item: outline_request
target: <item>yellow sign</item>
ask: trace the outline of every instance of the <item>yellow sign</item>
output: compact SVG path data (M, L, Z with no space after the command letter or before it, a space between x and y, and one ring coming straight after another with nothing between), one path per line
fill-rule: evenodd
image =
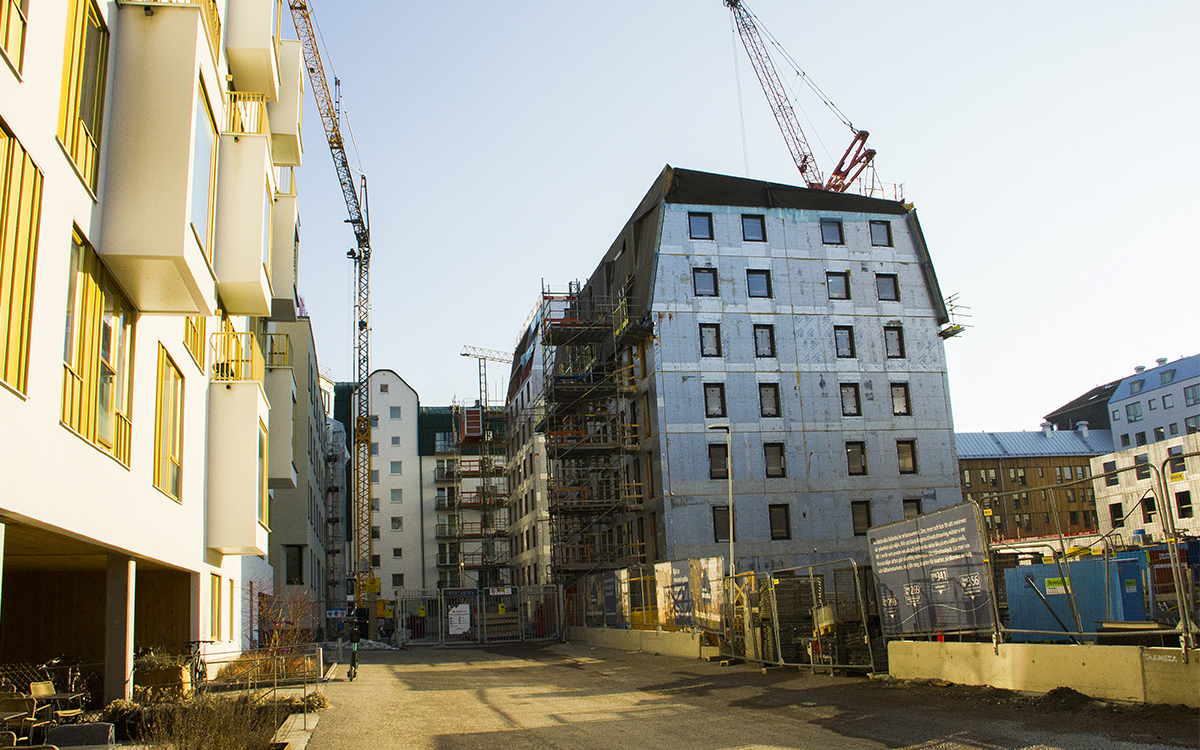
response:
M1186 472L1175 472L1170 475L1170 481L1174 482L1179 481L1183 481L1186 477Z
M421 617L425 617L426 615L426 609L423 605L418 608L418 616Z
M498 613L500 614L504 614L506 610L505 605L502 603L498 605Z
M364 593L374 593L378 594L380 591L380 579L376 577L374 578L366 578L364 585Z
M990 509L984 509L983 514L985 517L988 516L992 516L993 514L993 510L989 508Z

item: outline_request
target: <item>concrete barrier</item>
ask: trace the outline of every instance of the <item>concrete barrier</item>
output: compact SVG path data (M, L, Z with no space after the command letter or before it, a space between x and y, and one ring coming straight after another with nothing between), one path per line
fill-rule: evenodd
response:
M997 648L988 643L952 643L894 641L889 644L890 675L899 679L934 679L969 685L988 685L1005 689L1045 693L1061 685L1101 700L1179 704L1200 708L1200 652L1192 651L1185 657L1179 649L1059 644L1002 644Z
M650 630L634 630L576 627L569 627L566 632L569 640L603 647L656 654L694 658L700 658L702 654L701 648L704 642L699 633L678 631L674 632Z

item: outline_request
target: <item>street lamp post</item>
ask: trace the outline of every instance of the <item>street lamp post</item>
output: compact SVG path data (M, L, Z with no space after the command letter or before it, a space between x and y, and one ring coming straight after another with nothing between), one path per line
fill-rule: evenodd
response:
M735 575L734 540L734 513L731 459L731 430L730 425L717 425L709 425L708 429L718 431L724 431L726 435L726 469L728 493L728 522L729 564L728 569L731 580Z

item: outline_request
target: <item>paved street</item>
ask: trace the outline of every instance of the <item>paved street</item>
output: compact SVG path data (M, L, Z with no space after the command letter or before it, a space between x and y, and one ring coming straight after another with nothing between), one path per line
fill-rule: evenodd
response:
M697 660L649 655L572 644L520 645L484 648L415 648L400 652L364 652L358 680L346 683L344 665L337 668L338 679L324 687L332 706L324 712L308 746L310 750L509 748L624 748L683 749L868 748L1082 750L1122 750L1200 746L1197 712L1173 707L1110 708L1071 696L1037 701L1001 691L883 683L862 678L818 676L780 668L763 672L751 665L722 666Z

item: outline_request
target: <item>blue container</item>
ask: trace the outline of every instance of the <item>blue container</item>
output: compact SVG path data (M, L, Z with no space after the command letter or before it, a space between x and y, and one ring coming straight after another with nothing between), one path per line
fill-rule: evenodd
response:
M1106 607L1105 580L1105 558L1096 556L1071 560L1069 566L1071 580L1084 632L1095 633L1099 625L1106 620L1132 622L1146 620L1141 562L1136 558L1108 560L1108 587ZM1071 630L1075 630L1075 624L1059 565L1051 563L1015 567L1004 571L1009 613L1009 627L1016 630L1051 631L1046 633L1013 633L1009 635L1014 642L1066 642L1070 640L1041 599L1029 586L1026 577L1030 578L1062 622Z

